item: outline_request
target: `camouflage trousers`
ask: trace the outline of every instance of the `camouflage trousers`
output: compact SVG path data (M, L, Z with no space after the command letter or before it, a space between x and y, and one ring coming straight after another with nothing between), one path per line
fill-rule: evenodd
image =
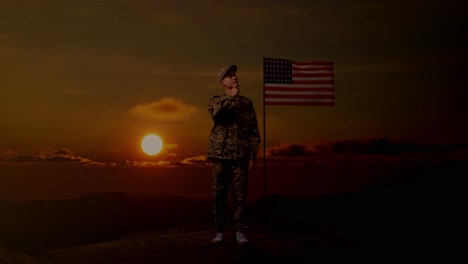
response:
M227 204L229 192L231 192L233 203L233 219L236 231L242 231L246 228L245 223L245 208L248 189L248 159L236 160L212 159L212 184L213 206L213 210L215 218L215 229L219 232L223 232L226 226L227 208Z

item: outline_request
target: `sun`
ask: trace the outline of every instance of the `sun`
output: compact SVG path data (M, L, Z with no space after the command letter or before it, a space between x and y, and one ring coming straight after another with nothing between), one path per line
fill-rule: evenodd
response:
M142 150L147 154L150 155L155 155L159 153L162 149L163 147L163 143L160 137L154 134L149 134L144 137L141 143Z

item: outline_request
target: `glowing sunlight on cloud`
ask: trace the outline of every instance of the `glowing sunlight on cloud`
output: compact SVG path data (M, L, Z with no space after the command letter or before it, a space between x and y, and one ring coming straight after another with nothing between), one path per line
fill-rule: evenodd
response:
M198 156L186 158L180 162L182 163L182 164L195 166L200 167L204 167L210 165L210 161L207 157L206 155L200 155Z
M210 165L210 161L206 155L198 155L200 156L189 157L182 160L175 159L171 160L148 161L144 160L138 161L134 161L126 160L125 165L129 167L149 168L154 167L163 167L167 168L184 167L190 166L197 167L206 167Z
M177 163L179 162L161 160L156 162L150 161L131 161L127 160L125 163L127 166L132 167L138 167L142 168L147 167L177 167L181 164Z
M170 97L165 97L160 100L144 104L137 105L130 109L130 113L141 118L153 120L182 120L187 119L193 116L199 112L199 110L196 106L190 105L178 99Z

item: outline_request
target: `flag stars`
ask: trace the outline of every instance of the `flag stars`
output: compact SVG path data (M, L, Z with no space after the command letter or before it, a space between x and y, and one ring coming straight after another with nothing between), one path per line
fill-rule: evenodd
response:
M264 74L265 78L264 81L270 83L292 83L292 63L290 60L278 59L266 59L264 62Z

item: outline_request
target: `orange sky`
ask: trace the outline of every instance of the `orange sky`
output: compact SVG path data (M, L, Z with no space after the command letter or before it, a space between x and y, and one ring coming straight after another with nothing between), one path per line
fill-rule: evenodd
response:
M206 110L210 95L223 91L216 81L217 70L228 64L236 64L243 95L252 99L256 108L263 140L262 75L263 56L303 61L328 60L335 62L336 105L332 107L266 107L267 148L288 144L313 145L348 139L383 137L426 143L466 142L468 131L465 87L466 41L462 35L466 28L467 8L463 1L173 1L120 0L112 1L45 0L41 1L24 0L20 1L3 1L0 13L0 106L0 159L3 164L13 162L77 162L94 166L115 166L182 163L203 160L212 123ZM166 144L163 152L153 157L145 155L140 148L140 141L148 133L158 134Z

